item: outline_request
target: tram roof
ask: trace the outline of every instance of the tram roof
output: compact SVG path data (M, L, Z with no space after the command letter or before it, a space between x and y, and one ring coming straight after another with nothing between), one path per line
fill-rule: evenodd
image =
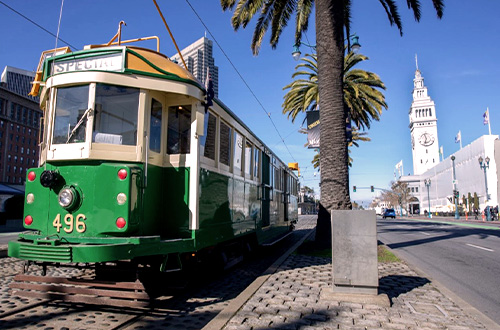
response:
M88 48L83 50L71 52L68 47L45 51L42 54L33 86L30 94L36 96L39 92L41 84L51 76L70 72L97 71L113 72L127 74L137 74L184 82L194 85L203 90L205 89L197 79L187 70L172 61L166 56L158 52L145 48L133 46L115 46L103 47L87 46Z

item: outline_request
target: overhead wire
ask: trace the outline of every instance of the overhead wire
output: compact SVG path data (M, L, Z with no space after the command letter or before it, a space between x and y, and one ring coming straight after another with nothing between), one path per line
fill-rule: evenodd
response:
M267 111L265 107L249 85L245 79L236 67L208 27L204 22L200 16L188 0L186 0L187 3L197 17L210 35L221 51L235 71L249 91L269 119L278 135L281 141L285 147L291 157L295 162L295 158L292 154L290 150L283 137L279 131L274 121L271 117L271 113ZM63 39L59 37L59 26L58 29L57 35L53 33L34 21L0 0L0 3L10 10L23 18L47 33L56 38L56 44L58 39L59 40L74 49L78 48ZM61 6L61 13L62 11L62 5ZM62 4L65 2L62 0Z
M197 17L210 35L230 64L243 82L254 98L268 117L286 149L295 163L295 158L290 151L284 139L280 133L275 123L271 117L271 113L266 110L266 109L247 82L226 53L220 44L194 8L188 0L186 0L187 3Z
M67 45L74 49L77 49L77 47L73 45L72 45L61 38L57 37L59 36L51 32L42 26L32 20L26 16L22 14L13 8L8 5L4 2L0 0L0 4L4 5L7 8L23 18L36 26L49 34L62 42Z

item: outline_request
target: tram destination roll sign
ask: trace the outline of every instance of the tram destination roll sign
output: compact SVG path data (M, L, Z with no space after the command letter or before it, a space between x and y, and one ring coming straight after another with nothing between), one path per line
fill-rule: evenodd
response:
M123 53L119 52L121 53L103 55L99 56L82 58L73 58L68 60L54 61L52 69L52 74L57 74L78 71L88 71L92 70L103 71L123 71Z

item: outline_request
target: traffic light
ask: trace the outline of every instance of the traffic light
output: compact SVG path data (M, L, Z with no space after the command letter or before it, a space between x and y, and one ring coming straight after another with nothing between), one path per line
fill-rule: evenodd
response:
M370 187L372 193L373 191L374 193L374 186L373 185Z
M353 192L356 192L356 186L353 186Z

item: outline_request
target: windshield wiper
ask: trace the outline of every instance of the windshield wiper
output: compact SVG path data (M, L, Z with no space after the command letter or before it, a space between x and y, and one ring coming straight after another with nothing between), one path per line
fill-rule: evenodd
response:
M70 140L76 132L79 127L80 127L83 122L83 121L89 114L92 110L91 108L88 108L75 126L69 135L67 139L66 144L68 144Z

